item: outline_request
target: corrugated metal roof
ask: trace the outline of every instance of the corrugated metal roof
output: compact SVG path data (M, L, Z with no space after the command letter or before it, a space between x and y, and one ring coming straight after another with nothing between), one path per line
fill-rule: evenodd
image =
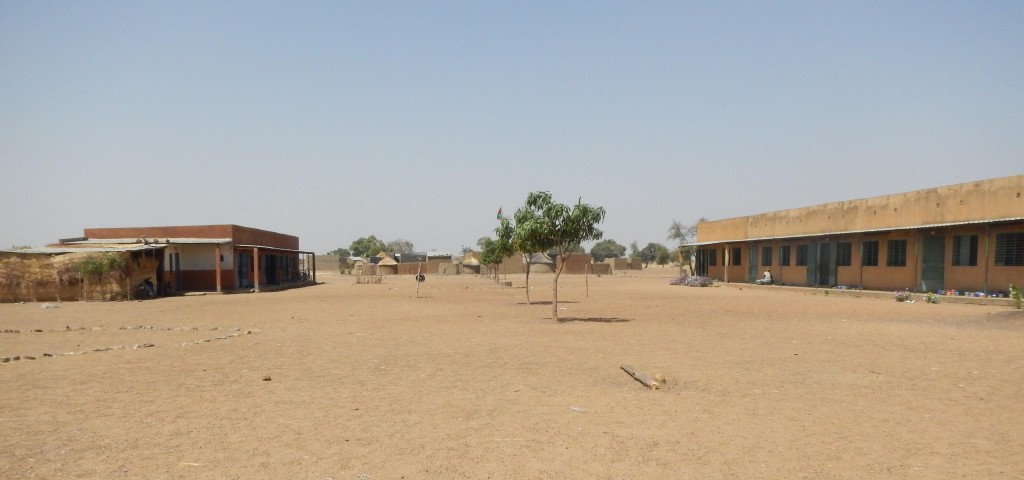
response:
M313 254L315 252L299 250L282 248L265 246L259 245L243 245L239 244L234 247L251 248L258 248L262 250L267 250L289 252L294 253Z
M991 224L1024 221L1024 217L1011 217L1007 218L992 220L981 220L933 224L923 225L890 227L882 228L818 233L770 237L766 237L726 240L687 243L680 246L701 246L730 243L739 243L772 240L819 237L837 235L873 233L892 231L921 230L927 229L982 224Z
M115 246L111 245L105 246L81 247L42 247L25 249L7 250L0 250L0 253L33 254L55 254L78 253L95 253L118 252L130 252L161 249L165 247L164 245L150 244L147 245L140 244L134 245Z
M231 243L232 239L228 238L185 238L163 237L159 238L138 237L134 238L102 239L89 239L72 241L68 241L63 244L68 245L112 244L141 244L145 242L149 244L222 244Z

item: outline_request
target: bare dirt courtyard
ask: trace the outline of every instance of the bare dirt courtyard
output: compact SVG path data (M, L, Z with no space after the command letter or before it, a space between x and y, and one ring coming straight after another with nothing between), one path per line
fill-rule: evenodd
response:
M513 289L473 276L429 277L417 298L412 277L385 278L383 285L356 285L353 277L326 276L324 285L273 293L179 297L140 302L0 305L0 356L13 359L0 366L0 478L177 479L432 479L436 478L667 479L1024 479L1024 315L1006 307L915 303L736 285L707 288L672 287L661 274L636 276L562 276L562 322L551 321L549 304L526 305L522 276L509 277ZM648 391L620 369L621 364L668 376L666 388ZM534 276L533 301L549 301L551 276Z

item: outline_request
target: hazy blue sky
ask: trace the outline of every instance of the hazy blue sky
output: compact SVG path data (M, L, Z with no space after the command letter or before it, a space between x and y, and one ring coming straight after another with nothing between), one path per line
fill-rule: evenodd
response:
M303 249L323 252L373 233L383 240L408 239L419 249L455 250L493 232L498 206L511 214L533 190L548 190L561 202L582 201L607 208L606 236L623 244L661 242L672 219L723 218L1024 173L1024 1L588 2L193 2L0 0L0 246L45 244L96 227L233 223L298 235Z

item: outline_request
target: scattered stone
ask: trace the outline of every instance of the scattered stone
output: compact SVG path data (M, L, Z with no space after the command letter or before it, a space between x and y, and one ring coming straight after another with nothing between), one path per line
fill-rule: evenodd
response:
M26 355L22 357L24 358L22 359L29 360L36 360L36 357L30 355Z
M267 375L268 376L264 376L262 380L265 381L270 381L272 380L271 376Z
M43 357L54 357L54 354L47 353L43 353Z
M41 306L41 308L46 309L59 308L59 306L55 304L49 303L43 303Z
M33 332L37 333L41 333L44 331L41 329L36 329L31 331L33 331Z
M21 360L21 356L17 356L17 355L13 357L12 356L12 360L17 361Z
M11 358L7 357L3 357L1 358L0 359L0 363L9 363L11 360Z

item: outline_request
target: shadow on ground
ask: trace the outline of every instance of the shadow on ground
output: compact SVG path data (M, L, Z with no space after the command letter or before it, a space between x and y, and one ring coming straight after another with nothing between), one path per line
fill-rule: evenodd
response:
M603 323L623 323L633 321L630 319L619 318L611 317L592 317L588 318L568 317L560 317L558 320L559 323L582 322Z
M553 303L550 301L533 301L528 304L524 301L522 302L517 302L518 305L550 305ZM580 302L574 301L559 301L559 304L575 304Z

